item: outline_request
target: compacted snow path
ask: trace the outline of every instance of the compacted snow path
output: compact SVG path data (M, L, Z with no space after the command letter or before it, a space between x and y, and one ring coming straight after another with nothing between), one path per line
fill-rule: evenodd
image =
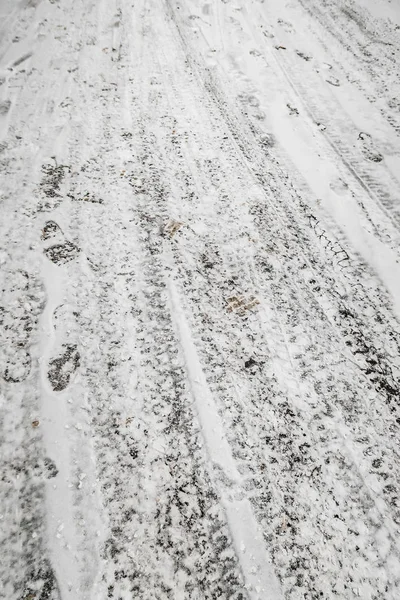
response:
M398 600L400 593L400 350L400 11L391 0L128 0L0 0L0 278L0 399L1 433L0 537L1 541L0 597L9 600L196 600L211 599L272 600L329 599Z

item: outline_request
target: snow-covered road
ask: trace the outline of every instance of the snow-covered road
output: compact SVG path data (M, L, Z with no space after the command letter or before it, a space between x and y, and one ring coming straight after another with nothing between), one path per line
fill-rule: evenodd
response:
M0 452L0 598L7 600L353 600L399 600L400 591L400 9L396 0L0 0Z

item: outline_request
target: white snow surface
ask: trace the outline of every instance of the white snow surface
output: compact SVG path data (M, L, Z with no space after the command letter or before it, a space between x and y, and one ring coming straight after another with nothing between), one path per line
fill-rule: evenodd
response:
M0 0L0 445L1 455L0 512L0 598L7 600L354 600L396 600L400 598L400 4L393 0Z

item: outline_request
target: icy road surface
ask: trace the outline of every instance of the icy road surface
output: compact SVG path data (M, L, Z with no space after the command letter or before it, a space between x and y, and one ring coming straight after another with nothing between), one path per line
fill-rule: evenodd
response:
M6 600L400 600L400 3L393 0L0 0L0 151L1 385L0 598Z

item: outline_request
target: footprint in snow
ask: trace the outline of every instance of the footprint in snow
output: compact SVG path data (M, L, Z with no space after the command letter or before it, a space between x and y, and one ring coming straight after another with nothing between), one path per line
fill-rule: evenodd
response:
M37 463L33 466L34 472L34 476L44 479L51 479L57 476L58 472L57 466L54 461L50 457L46 456L46 457L39 459Z
M56 237L58 234L63 237L63 233L61 229L55 221L50 220L45 223L45 224L42 230L41 239L43 240L47 240Z
M243 94L239 94L238 98L241 103L244 104L248 105L254 108L258 108L260 104L260 101L254 96L255 95L242 93Z
M10 100L0 101L0 115L6 115L9 111L11 107L11 102Z
M247 116L247 110L251 111L251 115L258 120L264 120L265 116L264 112L259 108L260 104L259 100L255 95L250 94L242 93L244 94L239 94L238 99L244 106L244 111Z
M282 19L278 19L277 22L281 27L285 31L288 33L293 33L294 29L292 24L289 22Z
M19 383L25 380L29 375L31 368L31 357L28 350L16 347L14 356L10 357L3 369L3 379L8 383Z
M27 379L30 373L32 361L31 356L31 339L37 327L39 317L45 305L45 292L42 284L35 274L30 274L25 271L2 265L2 270L5 276L2 292L2 302L0 306L0 377L6 382L12 384L19 383Z
M75 344L63 344L61 348L61 352L57 357L52 359L49 363L48 376L51 386L54 391L63 391L69 384L72 376L80 365L80 354Z
M338 87L340 87L340 82L338 78L334 77L330 77L326 79L326 82L333 86Z
M299 57L308 62L312 60L312 57L302 52L298 51L296 52Z
M59 165L54 157L52 157L54 164L50 163L42 165L42 178L39 184L40 198L37 208L37 212L45 212L53 210L59 206L63 199L63 193L62 189L64 180L67 174L68 174L72 171L68 165Z
M63 391L69 384L72 376L80 365L80 355L77 342L78 340L79 326L78 322L79 314L70 304L64 303L56 307L52 316L52 321L56 336L60 341L57 346L57 350L54 351L55 357L49 361L48 378L54 391Z
M338 178L330 182L329 186L332 191L341 196L343 196L347 194L349 190L349 185L342 178L338 177Z
M276 144L276 140L275 136L271 133L266 133L261 136L260 137L259 141L260 145L264 148L273 148Z
M67 329L69 331L75 331L77 328L77 320L79 316L79 313L75 311L72 307L67 304L61 304L55 308L52 316L54 329L58 331L63 331Z
M372 162L378 163L383 161L383 155L378 151L376 149L373 142L372 137L370 134L361 131L358 137L358 142L361 148L362 153L366 159Z
M295 107L293 107L289 104L287 104L287 108L289 109L289 113L291 116L294 115L299 115L299 112L297 108Z
M56 265L63 265L77 258L80 252L80 248L73 243L66 239L59 225L54 221L51 220L46 222L42 230L41 239L46 242L50 242L50 245L46 246L43 251L47 258Z

